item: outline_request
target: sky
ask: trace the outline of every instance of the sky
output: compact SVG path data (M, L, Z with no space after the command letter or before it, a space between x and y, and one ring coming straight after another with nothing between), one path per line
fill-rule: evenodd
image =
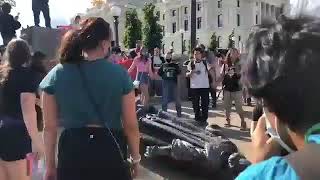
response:
M51 18L52 20L52 27L56 27L58 25L66 25L70 24L70 19L75 16L75 14L79 13L83 13L85 12L87 8L91 7L91 0L49 0ZM19 19L21 23L24 28L28 26L26 25L32 26L33 24L32 1L33 0L16 0L16 6L12 11L12 15L14 15L15 16L19 11L20 15L20 19ZM312 6L316 5L320 5L320 0L309 0L312 2ZM44 23L43 16L41 16L41 26L44 26ZM296 4L298 0L291 0L291 4ZM0 44L2 44L2 40L0 37Z

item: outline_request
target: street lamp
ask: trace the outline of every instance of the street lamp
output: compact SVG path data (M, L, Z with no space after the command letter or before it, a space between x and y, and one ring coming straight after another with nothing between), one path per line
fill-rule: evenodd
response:
M232 48L235 48L235 36L233 36L231 37L232 43Z
M111 13L114 18L114 22L115 36L115 42L117 47L119 47L119 33L118 29L119 23L119 17L121 14L121 8L117 6L112 6L111 9Z
M186 32L182 29L181 28L179 32L181 33L181 54L184 54L185 49L184 40L184 32Z

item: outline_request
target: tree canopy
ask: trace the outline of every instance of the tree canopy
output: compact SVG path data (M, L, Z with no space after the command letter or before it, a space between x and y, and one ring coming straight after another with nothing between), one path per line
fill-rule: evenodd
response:
M211 41L210 44L208 48L209 50L215 52L219 46L219 44L215 31L211 37Z
M12 6L16 6L16 1L14 0L0 0L0 6L4 3L8 3Z
M142 22L139 20L137 12L135 9L130 9L126 11L126 15L125 30L124 43L125 47L130 49L135 47L136 43L138 40L142 40Z

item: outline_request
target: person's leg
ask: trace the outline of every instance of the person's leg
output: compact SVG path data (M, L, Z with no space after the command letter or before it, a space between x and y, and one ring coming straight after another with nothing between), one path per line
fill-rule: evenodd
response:
M175 103L177 114L178 117L182 117L182 113L181 100L178 86L176 82L172 82L173 90L174 95Z
M7 172L6 167L5 169L4 160L3 162L0 158L0 180L7 180L8 179Z
M34 25L38 27L39 27L40 21L40 10L38 9L34 9L33 11L34 21Z
M206 122L207 122L208 117L209 103L210 99L209 98L209 89L201 89L201 113L202 111L201 115L202 113L201 117L201 121Z
M189 89L191 90L192 102L193 108L195 115L195 119L196 121L200 121L201 116L200 111L200 104L199 106L200 100L199 89Z
M167 106L169 102L169 92L168 81L165 81L164 79L162 86L163 84L162 89L163 87L162 93L163 91L162 100L162 109L163 111L167 111Z
M51 24L50 11L49 6L50 5L46 4L42 7L42 12L45 20L45 24L47 28L51 28Z
M229 91L225 91L223 92L224 96L224 104L226 116L226 120L227 122L226 126L230 126L230 117L232 104L231 93Z
M142 102L144 106L148 106L149 102L149 89L148 84L141 84L140 87L141 85L140 89L141 87L141 92L143 97Z
M217 100L216 93L216 88L212 88L214 87L210 88L211 97L212 101L212 108L216 108L216 107L217 103L216 105Z
M235 104L236 110L237 112L240 117L241 121L241 129L244 130L247 128L246 125L244 115L244 111L242 106L241 95L241 91L237 91L239 92L233 92L232 94L234 102L235 100Z
M11 162L4 162L4 166L7 171L8 179L9 180L31 180L32 178L32 177L28 175L27 163L26 159L22 159L24 160L20 160Z

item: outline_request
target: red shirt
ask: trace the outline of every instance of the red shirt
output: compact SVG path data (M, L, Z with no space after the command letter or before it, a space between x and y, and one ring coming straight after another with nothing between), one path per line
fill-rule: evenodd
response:
M131 59L124 58L117 63L128 70L131 66L133 62L133 60ZM137 70L136 68L130 73L129 74L132 80L135 80L136 78Z

